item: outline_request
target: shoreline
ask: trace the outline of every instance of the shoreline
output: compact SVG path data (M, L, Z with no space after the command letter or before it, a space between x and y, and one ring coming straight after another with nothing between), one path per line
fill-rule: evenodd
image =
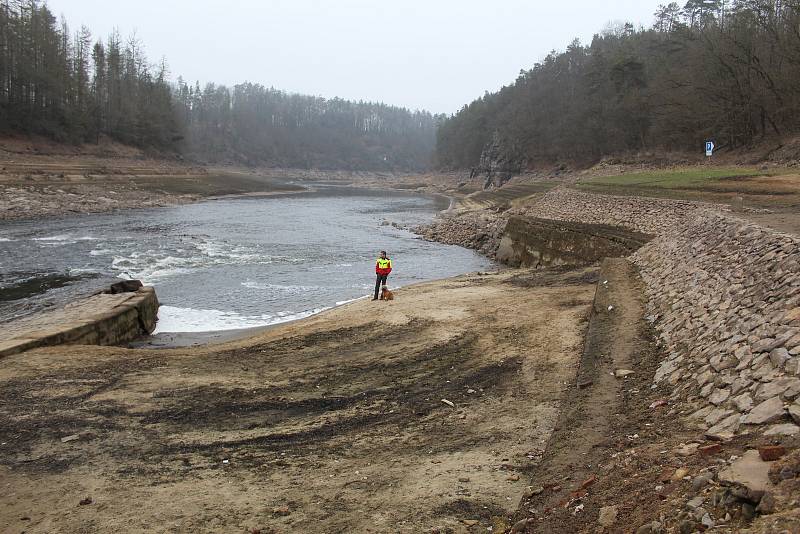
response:
M509 484L509 470L496 467L503 457L513 458L512 471L524 475L533 465L531 446L540 451L552 429L577 350L594 287L581 273L542 274L544 281L521 293L514 272L480 276L469 274L405 287L396 299L381 305L362 300L224 344L163 350L63 345L8 357L0 368L0 401L14 416L0 468L13 497L0 515L0 530L12 528L22 516L31 517L26 529L37 533L56 523L64 531L77 531L87 520L103 531L121 522L138 531L157 521L167 529L197 530L211 520L203 505L223 475L232 484L216 529L234 531L273 528L295 530L395 531L402 520L419 532L435 521L454 526L470 515L449 509L453 483L468 488L500 514L511 514L525 483L519 475ZM502 445L502 458L491 436L504 437L525 423L526 442ZM96 504L73 514L75 494L90 495ZM384 520L364 516L353 501L387 513ZM55 389L46 378L53 373L68 378ZM274 496L254 508L253 491ZM68 423L48 426L41 421L68 415ZM268 512L288 500L288 514ZM81 476L87 468L97 473L89 482ZM518 320L533 326L528 332L517 329ZM58 468L65 454L71 461ZM83 394L79 402L63 402ZM91 383L91 396L82 392Z

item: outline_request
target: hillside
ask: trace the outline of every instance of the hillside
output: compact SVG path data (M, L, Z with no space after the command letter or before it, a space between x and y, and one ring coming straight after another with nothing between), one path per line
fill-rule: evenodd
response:
M530 167L566 163L589 165L611 155L636 154L691 153L701 155L705 140L713 140L720 153L742 151L771 138L779 140L797 133L800 115L800 38L796 30L800 21L800 4L768 0L710 1L689 1L683 9L674 3L659 8L652 28L638 29L629 24L607 28L585 45L576 40L562 52L553 52L501 90L477 99L440 125L437 135L436 160L441 167L513 174Z
M243 83L230 87L209 83L202 87L199 82L188 83L179 76L172 82L166 59L155 65L148 62L143 43L134 37L124 40L116 32L105 39L95 39L86 26L73 34L64 20L60 24L44 2L33 0L23 3L0 1L0 135L40 135L58 142L78 145L99 142L102 137L143 149L179 154L199 162L305 168L360 170L420 170L430 167L438 118L425 111L413 111L381 103L343 100L289 93L258 84Z

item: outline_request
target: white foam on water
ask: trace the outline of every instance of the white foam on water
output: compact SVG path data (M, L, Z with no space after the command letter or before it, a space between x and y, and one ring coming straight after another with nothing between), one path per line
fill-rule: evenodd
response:
M140 260L140 254L134 253L129 257L113 256L111 268L119 272L118 277L141 280L145 284L150 284L169 277L191 272L194 268L201 267L191 258L184 258L169 256L158 258L149 257Z
M323 311L329 308L322 308L300 312L280 312L273 315L268 314L251 316L242 315L235 312L186 308L162 305L159 309L157 326L153 334L164 333L178 333L209 332L244 329L268 326L305 318Z
M101 272L95 269L83 268L71 268L69 269L68 270L69 274L73 276L83 274L97 274Z
M151 249L144 251L132 251L126 256L114 256L111 267L118 272L118 277L139 279L148 285L169 277L212 266L227 265L264 265L279 261L295 262L296 258L273 257L250 247L206 240L194 243L190 247L164 251Z
M7 238L1 237L0 238L0 242L11 242L15 241L15 240Z
M48 236L49 237L32 238L33 241L46 242L57 242L73 240L70 234L60 234L62 235Z
M270 284L249 281L245 282L242 282L241 285L249 289L288 292L292 293L310 291L321 289L319 286L286 285L278 284Z
M92 256L102 256L109 255L113 253L113 251L109 249L100 249L98 250L92 250L88 253Z
M90 236L74 237L70 234L61 234L57 235L35 238L30 239L41 244L41 246L48 246L50 247L75 244L81 241L96 241L100 239L98 238Z

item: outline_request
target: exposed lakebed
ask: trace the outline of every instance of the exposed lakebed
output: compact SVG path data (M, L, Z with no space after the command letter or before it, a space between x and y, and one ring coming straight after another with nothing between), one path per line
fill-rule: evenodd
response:
M373 263L378 250L387 249L396 266L389 283L393 287L490 268L492 263L472 251L422 240L406 230L392 225L409 226L431 221L437 211L447 207L446 200L405 193L322 187L313 192L272 197L237 197L174 207L5 224L0 227L0 322L66 302L108 283L109 278L133 278L155 287L162 305L157 332L198 332L253 328L299 318L368 294L374 285Z

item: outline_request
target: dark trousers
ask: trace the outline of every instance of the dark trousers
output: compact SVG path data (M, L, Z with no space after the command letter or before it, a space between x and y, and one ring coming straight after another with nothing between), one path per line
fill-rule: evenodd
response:
M387 282L388 274L377 274L377 278L376 280L374 297L376 300L379 296L379 292L381 284L385 287Z

